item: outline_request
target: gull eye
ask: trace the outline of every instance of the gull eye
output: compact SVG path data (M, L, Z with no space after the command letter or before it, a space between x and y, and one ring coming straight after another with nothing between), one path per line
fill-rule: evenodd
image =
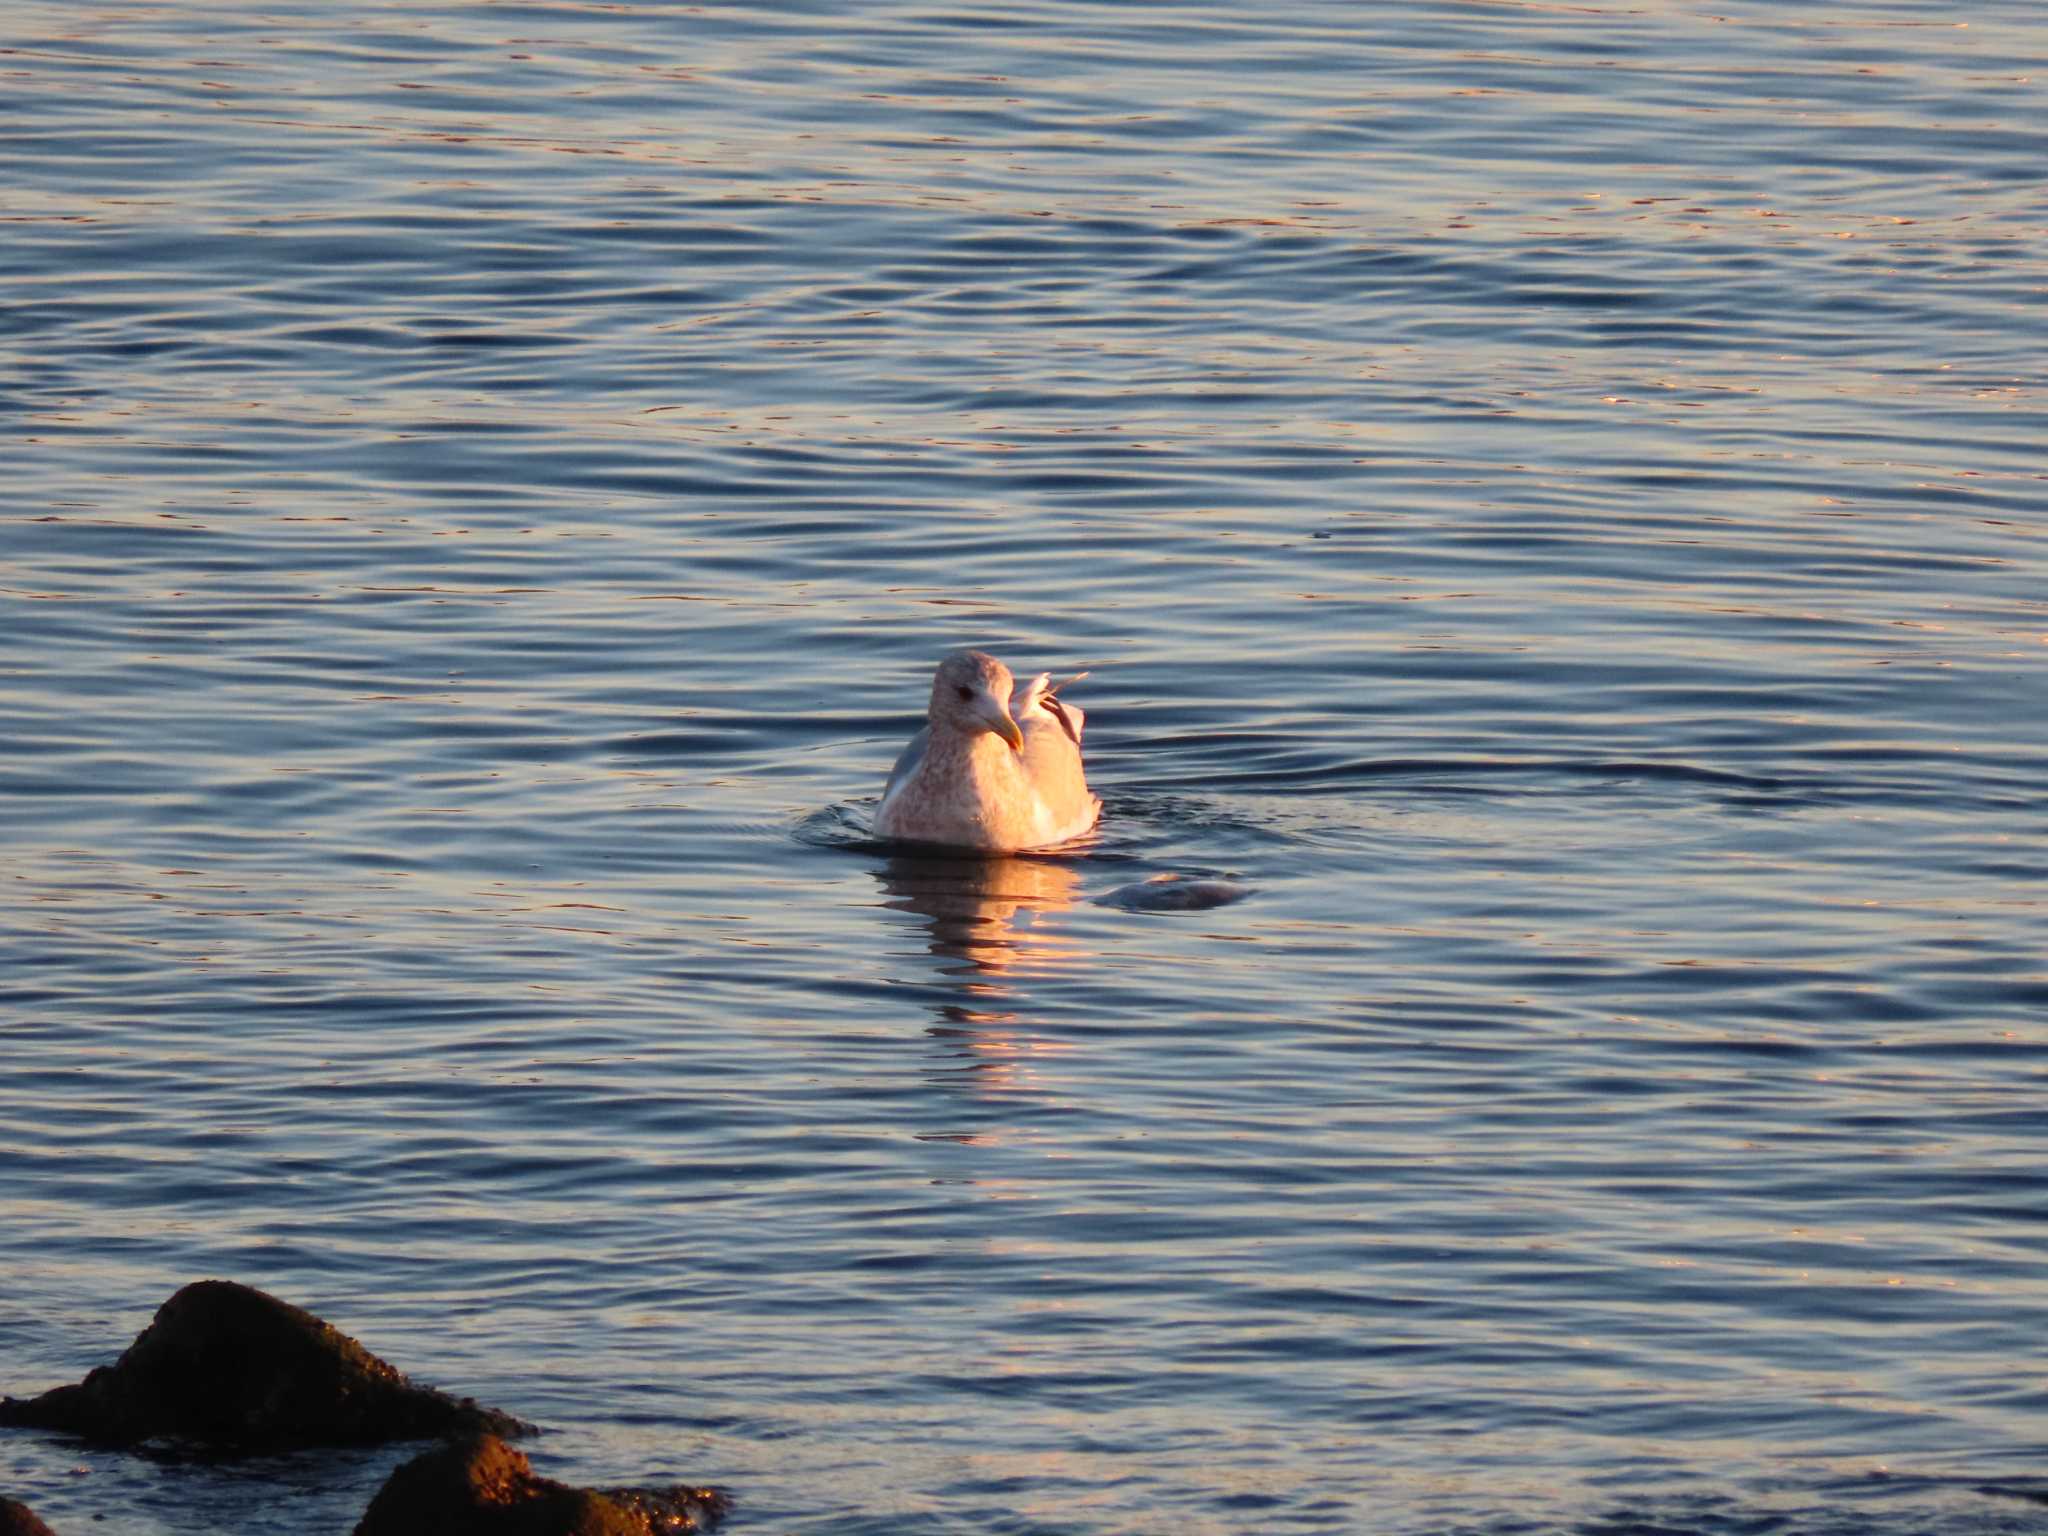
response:
M960 700L964 702L968 702L972 700L974 695L972 689L962 686L957 689L957 695Z

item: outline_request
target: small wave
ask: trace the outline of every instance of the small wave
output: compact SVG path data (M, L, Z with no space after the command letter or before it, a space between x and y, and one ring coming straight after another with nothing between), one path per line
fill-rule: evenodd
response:
M876 837L865 815L850 804L833 804L808 813L796 825L792 834L798 842L814 847L862 851L886 851L891 845Z
M1210 775L1209 785L1234 787L1332 787L1402 779L1429 779L1438 791L1447 787L1443 780L1541 777L1594 778L1611 781L1632 779L1699 784L1760 794L1791 793L1794 781L1681 763L1644 760L1597 760L1421 758L1417 759L1357 759L1292 766L1271 766L1243 772ZM1485 792L1472 785L1469 792Z

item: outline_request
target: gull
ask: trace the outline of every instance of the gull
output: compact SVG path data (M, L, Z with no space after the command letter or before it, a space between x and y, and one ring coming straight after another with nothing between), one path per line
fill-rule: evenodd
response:
M1011 709L1015 686L1010 670L992 656L971 649L946 656L934 676L926 726L914 735L891 770L873 826L881 838L1001 853L1048 847L1082 835L1096 824L1102 804L1087 788L1080 751L1084 712L1056 697L1059 689L1079 678L1053 685L1047 672L1034 677Z

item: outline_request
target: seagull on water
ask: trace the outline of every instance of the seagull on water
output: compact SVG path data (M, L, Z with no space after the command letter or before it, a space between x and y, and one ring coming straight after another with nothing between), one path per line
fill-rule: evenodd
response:
M1058 697L1058 690L1080 678L1054 685L1046 672L1034 677L1018 699L1012 673L986 652L954 652L939 664L932 687L927 724L910 740L890 772L873 826L881 838L1001 853L1048 847L1078 837L1097 824L1102 802L1087 788L1080 751L1084 712Z

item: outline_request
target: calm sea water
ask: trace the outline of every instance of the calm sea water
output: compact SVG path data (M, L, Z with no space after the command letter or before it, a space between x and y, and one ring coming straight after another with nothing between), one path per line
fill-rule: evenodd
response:
M2036 3L1313 4L10 4L0 8L0 1391L36 1391L111 1358L180 1282L233 1275L314 1309L414 1374L545 1422L537 1466L578 1483L707 1479L736 1494L735 1532L2043 1533L2047 1527L2048 1327L2048 200L2048 25ZM865 820L942 651L966 642L1029 670L1078 670L1105 825L1082 852L989 863L905 859L866 841ZM0 1438L0 1484L69 1533L345 1531L400 1451L223 1464L105 1454L19 1431ZM1135 912L1101 898L1157 874L1234 879L1254 894L1214 912Z

